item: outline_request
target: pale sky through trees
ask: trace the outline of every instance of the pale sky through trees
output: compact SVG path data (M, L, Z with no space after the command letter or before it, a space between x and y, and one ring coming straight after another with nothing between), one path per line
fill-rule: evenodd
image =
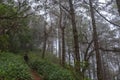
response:
M105 3L105 0L99 0L99 2Z

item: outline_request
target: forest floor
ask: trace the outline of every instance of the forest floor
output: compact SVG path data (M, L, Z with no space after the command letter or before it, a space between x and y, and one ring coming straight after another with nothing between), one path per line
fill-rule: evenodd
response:
M42 80L38 73L36 71L32 70L31 69L31 74L34 80Z

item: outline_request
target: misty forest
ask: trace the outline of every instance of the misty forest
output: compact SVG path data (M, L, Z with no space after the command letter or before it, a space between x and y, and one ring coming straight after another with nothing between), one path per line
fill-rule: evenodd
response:
M0 80L120 80L120 0L0 0Z

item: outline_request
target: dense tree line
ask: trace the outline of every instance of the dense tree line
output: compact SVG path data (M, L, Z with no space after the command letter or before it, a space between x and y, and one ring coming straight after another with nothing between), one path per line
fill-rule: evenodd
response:
M46 55L53 54L60 59L58 63L64 67L68 67L77 73L76 77L80 80L87 80L87 78L94 80L119 80L120 78L120 58L119 60L120 56L119 54L120 50L120 44L119 40L120 36L120 17L119 19L120 9L119 0L110 0L102 2L98 0L43 0L10 0L11 1L7 0L4 1L0 1L0 50L3 51L17 52L22 51L38 50L42 50L42 58L46 58ZM46 52L50 52L49 54Z

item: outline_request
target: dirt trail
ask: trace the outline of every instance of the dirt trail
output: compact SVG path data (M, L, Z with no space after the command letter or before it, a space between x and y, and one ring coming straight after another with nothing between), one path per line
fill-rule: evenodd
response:
M38 73L36 71L32 70L31 69L31 73L34 80L42 80Z

